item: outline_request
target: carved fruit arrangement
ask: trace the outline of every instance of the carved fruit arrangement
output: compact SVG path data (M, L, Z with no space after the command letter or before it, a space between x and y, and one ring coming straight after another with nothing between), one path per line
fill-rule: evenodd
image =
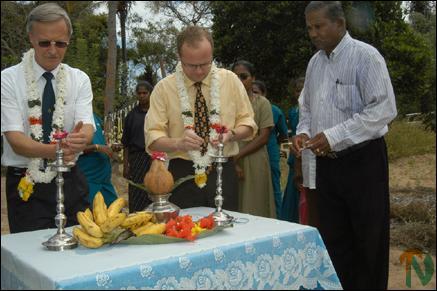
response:
M152 154L152 162L151 166L149 170L146 174L144 180L144 185L149 189L152 194L162 195L163 194L169 193L172 189L174 185L174 180L172 175L167 169L165 165L165 154L161 152L156 152Z

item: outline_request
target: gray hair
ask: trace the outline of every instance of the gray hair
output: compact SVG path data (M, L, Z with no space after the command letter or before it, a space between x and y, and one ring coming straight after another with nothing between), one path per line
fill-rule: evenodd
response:
M322 9L326 9L326 16L332 21L336 21L336 20L341 18L345 19L345 17L343 9L340 1L312 1L306 6L305 11L305 16L309 13L314 11L318 11Z
M72 25L69 17L66 11L56 3L45 3L34 8L29 14L26 21L26 30L29 34L32 30L32 24L35 22L52 22L57 21L63 18L67 26L69 33L70 38L73 33Z

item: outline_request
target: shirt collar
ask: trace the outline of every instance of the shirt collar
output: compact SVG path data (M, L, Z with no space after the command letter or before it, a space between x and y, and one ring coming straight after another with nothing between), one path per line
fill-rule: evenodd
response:
M211 82L211 78L212 66L211 66L210 70L207 76L201 81L202 85L208 86L209 87ZM197 83L188 78L185 73L183 73L184 77L185 84L186 84L188 89L189 88L192 86L194 86L195 83Z
M40 80L38 79L43 78L42 75L47 71L41 67L36 61L34 57L33 59L33 68L35 73L36 79L36 80ZM59 64L54 70L50 71L53 75L54 76L53 79L56 79L56 76L59 70L60 66Z
M333 60L338 56L340 55L340 54L343 50L346 47L351 43L352 39L352 38L347 31L346 32L342 39L331 53L329 57L329 58ZM325 53L326 55L326 52Z

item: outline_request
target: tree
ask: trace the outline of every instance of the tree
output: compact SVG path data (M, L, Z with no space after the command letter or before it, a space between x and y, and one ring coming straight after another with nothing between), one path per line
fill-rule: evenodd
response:
M181 22L185 26L191 25L208 26L210 22L212 14L211 11L211 1L150 1L149 5L155 13L161 12L168 17L175 18Z
M149 22L147 28L143 29L134 29L133 32L134 40L135 38L137 46L130 51L130 57L133 61L135 65L140 64L144 65L145 72L144 76L150 76L145 79L155 85L159 70L161 74L161 77L165 77L166 72L173 72L177 64L176 47L176 36L178 32L171 21L163 24L153 24Z
M128 68L127 61L126 38L126 26L128 13L132 6L133 1L118 1L117 13L119 17L120 23L121 38L122 48L122 66L120 79L121 81L121 88L120 86L121 95L127 97L127 82Z
M113 110L113 104L115 96L116 67L117 56L116 37L116 16L118 4L118 1L109 1L108 4L109 11L108 14L108 53L106 75L105 98L105 108L105 117Z
M426 39L431 50L433 52L432 57L432 64L430 73L431 85L427 95L422 99L421 108L421 112L426 113L423 121L427 129L436 130L436 117L435 113L436 95L436 20L435 1L411 1L409 8L410 12L409 17L412 28Z
M3 69L20 62L23 53L29 49L30 45L26 30L26 17L34 7L47 1L1 1L1 7L2 15L1 20L1 24L2 68ZM92 1L55 1L66 10L73 24L90 15L97 4Z
M382 1L354 1L347 11L348 16L348 23L354 24L353 19L358 15L367 17L369 25L363 30L356 26L350 24L349 28L352 36L371 44L377 48L385 58L390 74L396 97L400 117L407 113L416 112L429 112L432 105L430 101L431 96L432 72L432 53L429 45L424 37L412 29L409 24L405 21L401 1L394 1L390 2ZM360 11L357 13L351 13L351 11Z
M176 65L177 61L175 50L176 37L178 30L175 25L175 21L180 23L180 26L197 25L207 27L211 24L211 1L148 1L145 5L155 13L162 13L170 19L166 21L162 20L155 24L149 23L148 28L143 31L137 31L136 36L138 40L137 61L141 59L147 63L146 67L145 76L156 70L156 64L159 64L159 68L161 77L165 77L168 71L173 71ZM138 38L141 34L144 38Z
M30 48L29 42L25 27L26 23L23 15L27 15L34 7L34 5L29 3L21 3L17 1L1 1L1 12L2 10L1 19L1 66L2 70L7 67L17 64L21 60L22 54Z
M237 60L244 59L254 64L256 78L265 81L271 98L277 103L281 103L283 108L288 108L287 91L287 85L290 80L304 75L307 64L313 52L313 48L307 36L305 20L303 14L307 2L301 1L253 1L246 2L232 1L220 2L212 2L213 24L212 28L215 46L215 54L217 61L225 66L229 66Z
M420 13L425 16L430 16L428 15L432 14L432 9L435 8L435 1L409 1L409 9L410 14L415 12L416 13Z
M256 72L256 77L266 82L271 98L285 109L289 106L284 97L288 95L287 86L289 80L303 75L310 58L315 52L307 34L304 13L308 1L265 1L249 2L229 1L225 2L220 1L212 3L213 21L213 32L216 48L215 52L218 60L226 67L238 59L245 59L255 64ZM427 112L431 103L430 96L435 80L432 76L433 67L432 50L423 37L411 29L404 19L401 1L342 1L346 15L348 30L353 37L368 43L377 48L386 60L395 92L398 108L400 115L411 112Z
M107 55L107 15L95 15L92 14L82 17L80 21L75 21L73 24L74 33L70 42L64 61L66 63L85 72L90 78L92 86L94 99L94 109L99 115L103 115L104 109L103 95L104 97L105 83L105 67Z

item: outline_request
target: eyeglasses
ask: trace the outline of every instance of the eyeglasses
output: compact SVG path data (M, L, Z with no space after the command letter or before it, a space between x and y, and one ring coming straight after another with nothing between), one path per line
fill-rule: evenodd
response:
M246 73L241 73L236 75L238 76L240 80L244 81L245 80L249 77L250 77L250 74Z
M203 69L201 70L209 68L212 64L212 61L210 61L210 62L202 64L189 64L182 62L180 63L185 66L191 70L196 70L198 68Z
M63 41L50 41L47 40L43 41L39 41L38 44L40 47L44 47L45 48L49 47L53 44L58 48L66 48L69 44L69 42Z

